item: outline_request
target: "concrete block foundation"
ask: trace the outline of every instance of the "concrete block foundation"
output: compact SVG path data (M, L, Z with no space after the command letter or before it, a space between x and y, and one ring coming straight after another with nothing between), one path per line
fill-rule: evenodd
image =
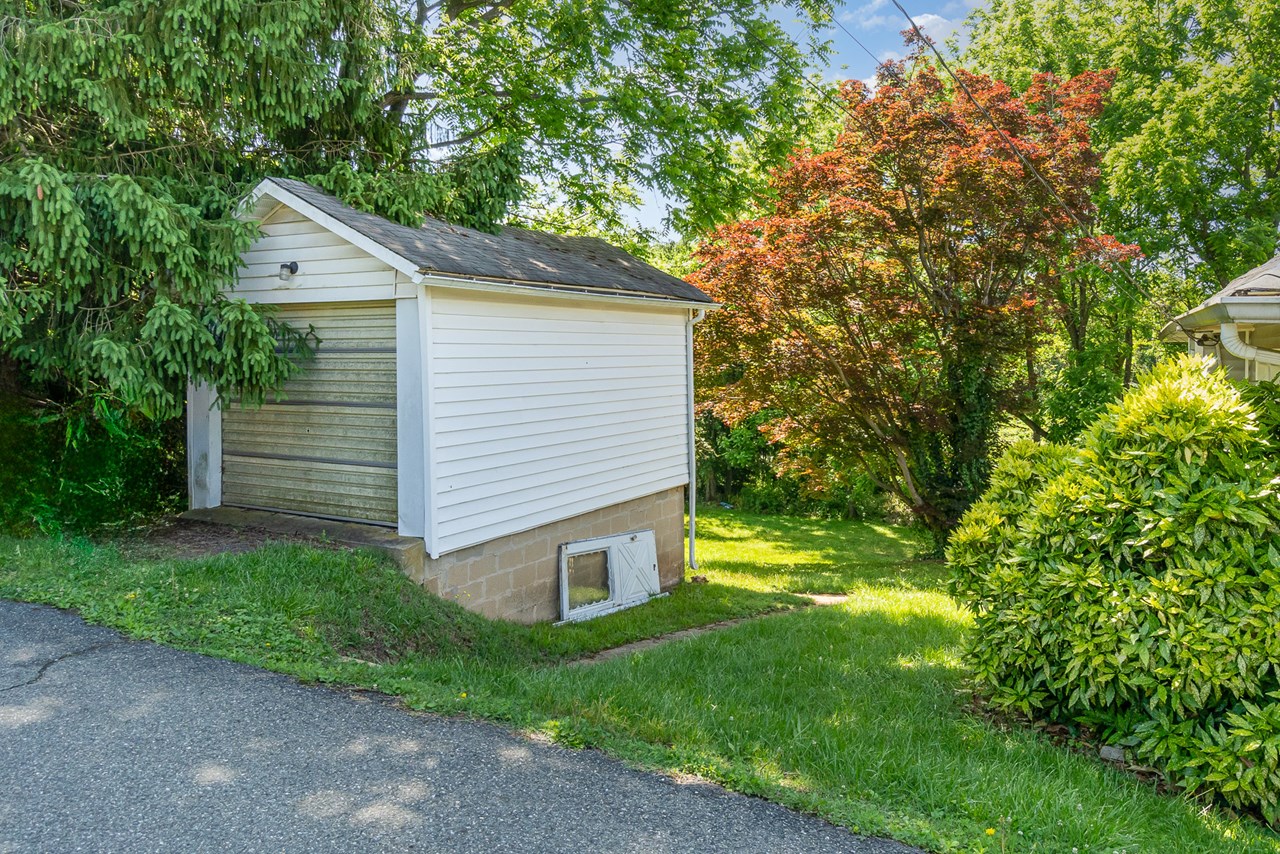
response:
M559 619L559 547L565 543L647 529L655 530L660 583L664 591L678 585L684 576L684 487L678 487L463 549L434 559L427 557L418 573L406 566L409 576L432 592L488 617L529 623Z
M684 487L679 487L468 547L433 559L426 554L422 538L402 537L388 528L310 518L277 512L221 507L186 512L184 517L233 526L262 528L284 534L321 537L347 546L373 548L389 555L409 577L433 593L490 618L529 623L559 619L559 546L569 542L648 529L654 529L661 588L668 591L682 581L684 570Z

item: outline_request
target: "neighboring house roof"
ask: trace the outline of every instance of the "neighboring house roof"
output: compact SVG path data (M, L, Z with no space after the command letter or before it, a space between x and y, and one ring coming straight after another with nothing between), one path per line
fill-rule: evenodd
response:
M1216 326L1222 323L1280 323L1280 255L1234 279L1222 290L1207 299L1197 307L1175 318L1161 330L1161 337L1168 339L1185 340L1187 331Z
M598 238L564 236L505 226L496 235L450 224L428 216L418 229L401 225L376 215L356 210L335 197L307 183L289 179L272 178L262 182L273 184L416 267L420 273L552 286L568 286L715 305L701 290L644 262Z

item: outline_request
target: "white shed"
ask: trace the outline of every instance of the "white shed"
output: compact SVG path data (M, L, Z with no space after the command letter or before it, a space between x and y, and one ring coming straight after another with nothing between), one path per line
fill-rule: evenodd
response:
M597 239L551 235L507 227L497 236L428 219L416 230L352 208L307 183L272 178L257 186L244 215L261 223L262 236L246 254L235 295L250 302L279 305L281 318L297 327L313 326L319 340L315 360L274 399L258 409L221 399L212 388L192 386L188 409L191 508L237 507L384 526L424 542L425 557L410 573L430 590L488 615L527 622L610 611L677 584L683 575L684 494L692 479L692 326L713 303L701 291Z
M1198 306L1169 322L1160 333L1165 340L1186 342L1189 353L1201 355L1225 369L1231 378L1256 382L1276 380L1280 375L1280 255L1231 281L1226 288L1210 297Z

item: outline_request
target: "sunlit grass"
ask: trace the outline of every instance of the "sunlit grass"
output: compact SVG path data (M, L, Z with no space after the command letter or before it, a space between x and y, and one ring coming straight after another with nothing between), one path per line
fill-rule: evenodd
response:
M401 696L413 707L493 718L578 746L593 745L642 765L697 775L813 812L860 832L891 836L937 851L1278 852L1280 838L1256 824L1156 790L1095 760L1054 746L1030 731L1001 729L966 711L961 643L970 619L943 591L944 567L912 559L925 545L914 531L882 525L762 517L716 509L700 512L700 569L710 583L682 585L673 596L583 625L527 628L485 620L419 591L381 560L367 555L277 546L248 555L183 562L129 560L111 549L38 541L0 540L0 594L81 608L86 617L146 637L315 679L374 688ZM779 609L793 610L601 663L566 667L567 658L684 626ZM798 609L803 591L848 594L840 606Z

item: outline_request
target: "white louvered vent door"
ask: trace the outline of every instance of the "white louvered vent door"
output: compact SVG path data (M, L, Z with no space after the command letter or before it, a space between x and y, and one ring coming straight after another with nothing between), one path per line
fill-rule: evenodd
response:
M313 325L320 340L315 360L286 385L282 398L255 409L229 401L223 408L223 504L330 518L393 525L397 520L395 304L383 303L305 305L283 307L278 317L301 330Z
M657 562L655 534L651 529L619 537L620 542L612 551L617 563L614 576L617 587L616 597L620 605L625 606L644 601L661 593Z

